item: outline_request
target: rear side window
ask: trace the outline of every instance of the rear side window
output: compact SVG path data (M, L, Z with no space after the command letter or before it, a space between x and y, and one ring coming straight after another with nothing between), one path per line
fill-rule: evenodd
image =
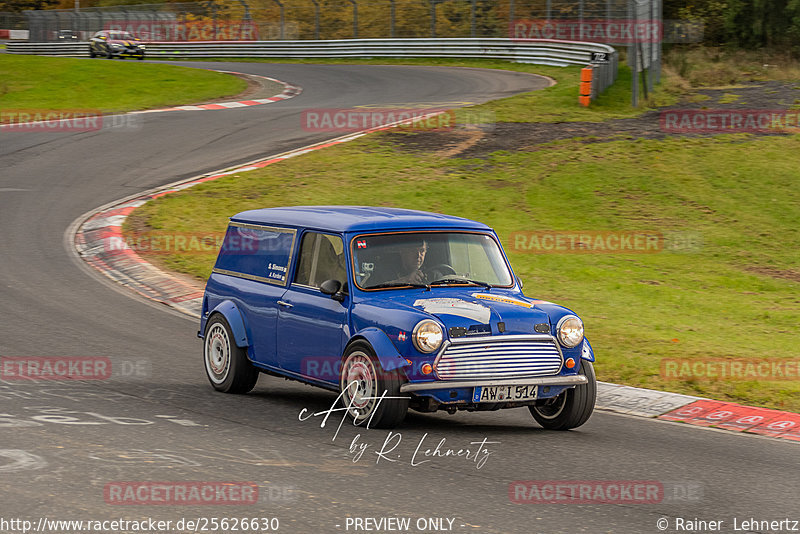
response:
M295 275L295 283L318 288L325 280L336 279L344 285L346 281L346 276L343 241L337 236L312 232L306 232L303 236L301 243L297 271Z
M232 222L228 228L213 272L221 273L283 286L287 285L287 274L291 267L291 256L296 235L296 229L279 228Z

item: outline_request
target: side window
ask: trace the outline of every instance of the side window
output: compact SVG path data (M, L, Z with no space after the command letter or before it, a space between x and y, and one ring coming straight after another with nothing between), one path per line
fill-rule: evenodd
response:
M346 276L343 243L341 237L315 232L306 232L302 238L298 260L298 266L294 281L296 283L313 287L318 287L325 281L331 279L339 280L344 286L346 282Z
M215 271L282 286L286 286L288 273L291 267L291 253L294 246L296 230L231 222L228 228L215 267Z

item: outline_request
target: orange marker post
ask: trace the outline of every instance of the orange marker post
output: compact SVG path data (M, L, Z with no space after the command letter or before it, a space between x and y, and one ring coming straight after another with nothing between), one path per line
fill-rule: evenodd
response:
M592 90L592 82L593 70L592 65L581 69L581 76L579 98L579 103L586 107L590 106Z

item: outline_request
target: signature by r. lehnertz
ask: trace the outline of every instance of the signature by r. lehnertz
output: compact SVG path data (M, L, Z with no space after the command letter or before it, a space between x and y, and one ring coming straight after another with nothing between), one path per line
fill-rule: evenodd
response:
M468 446L454 447L447 445L447 438L441 438L437 444L433 446L434 441L427 432L416 442L413 453L404 455L403 450L399 448L404 438L400 432L389 431L378 448L370 442L363 440L360 433L355 436L350 443L349 450L353 463L357 463L364 459L366 453L374 454L375 463L379 465L380 461L395 462L408 461L413 468L439 458L457 458L473 464L476 469L481 469L494 452L488 445L500 444L500 441L490 441L485 437L479 441L469 441ZM298 417L302 422L314 417L323 417L320 424L321 429L325 427L331 415L340 412L342 416L332 438L335 442L345 421L347 412L353 409L354 398L351 398L349 406L337 406L343 398L344 390L334 401L328 409L312 413L306 408L301 409ZM387 397L385 390L380 397L364 398L361 400L377 400L373 416L382 401L394 397ZM370 429L371 417L366 420L365 428Z

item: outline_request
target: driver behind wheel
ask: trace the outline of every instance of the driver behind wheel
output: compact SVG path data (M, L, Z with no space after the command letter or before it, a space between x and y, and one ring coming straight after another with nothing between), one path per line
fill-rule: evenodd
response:
M398 249L400 260L396 276L397 277L389 282L420 284L426 284L428 281L426 274L420 269L424 263L428 248L426 240L415 237L415 238L398 244Z

